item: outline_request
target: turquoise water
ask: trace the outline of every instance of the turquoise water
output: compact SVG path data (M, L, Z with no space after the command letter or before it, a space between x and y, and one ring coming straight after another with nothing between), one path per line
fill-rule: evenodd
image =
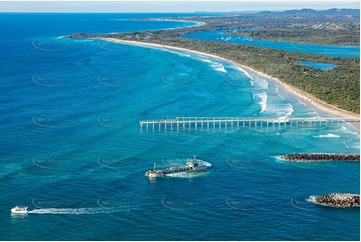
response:
M327 63L313 62L303 61L299 61L300 64L309 66L316 69L325 70L331 70L336 66L338 65Z
M82 29L79 20L87 15L71 15L74 23L62 24L68 16L48 15L32 16L32 21L21 22L22 15L0 15L1 22L8 22L7 28L12 33L2 37L0 71L1 75L0 118L1 145L0 180L0 240L359 240L359 209L332 209L314 205L308 201L309 196L332 192L348 192L359 193L359 164L343 162L294 164L278 160L274 156L296 152L359 152L359 135L349 124L316 127L272 128L225 128L151 132L140 131L138 120L182 116L211 116L312 117L324 115L290 95L272 81L238 68L230 63L185 52L118 44L96 40L62 39L57 37ZM183 162L194 155L213 164L208 173L190 177L184 176L153 180L147 179L143 174L157 162L159 168ZM9 210L17 204L28 206L32 212L25 216L12 216ZM37 32L28 31L22 26L36 24ZM92 33L102 29L101 25L93 27ZM93 15L102 20L109 15ZM52 27L52 23L58 23L57 29ZM164 27L175 27L166 22ZM92 28L85 23L83 28ZM120 31L115 27L111 31Z
M251 45L268 48L272 48L289 51L296 52L316 54L341 57L360 57L360 46L337 46L325 45L305 44L289 42L278 41L264 40L257 40L244 36L237 36L233 35L225 34L226 30L217 30L213 31L209 31L193 33L187 34L182 37L191 38L203 40L211 40L221 42L225 42L235 44L240 44Z

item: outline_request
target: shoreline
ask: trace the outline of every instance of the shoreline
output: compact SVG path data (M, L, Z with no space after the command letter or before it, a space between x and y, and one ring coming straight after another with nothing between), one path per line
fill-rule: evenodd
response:
M206 53L188 49L184 48L158 44L142 42L138 41L133 41L123 40L111 38L97 38L104 40L117 43L133 45L149 47L154 47L158 48L178 50L182 51L189 52L213 58L218 59L232 63L246 71L252 72L262 77L270 79L274 81L281 86L288 92L294 96L300 98L301 101L305 101L309 105L314 107L320 111L337 117L352 118L361 118L358 114L347 111L339 108L320 100L305 92L289 85L281 81L277 78L275 78L260 71L254 69L250 67L224 58L216 55ZM360 126L358 122L354 126L358 131Z
M170 28L172 29L185 28L190 27L194 27L203 26L207 24L205 22L197 21L190 21L178 19L170 19L154 18L150 18L147 20L145 21L160 21L177 22L181 22L192 23L196 23L196 25L192 26L180 27Z

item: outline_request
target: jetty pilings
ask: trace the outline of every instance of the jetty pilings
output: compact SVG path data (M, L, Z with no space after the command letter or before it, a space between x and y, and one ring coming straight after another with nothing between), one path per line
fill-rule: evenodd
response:
M332 125L335 123L351 123L360 122L360 118L348 118L328 117L322 118L318 117L306 118L298 117L296 118L292 117L274 118L244 117L177 117L173 119L165 119L143 120L139 120L140 129L144 128L148 130L150 126L154 132L155 126L158 126L158 130L164 129L165 130L169 129L172 130L174 129L179 130L181 126L184 129L195 129L199 128L204 129L205 127L208 129L212 127L215 128L219 128L226 127L224 128L244 127L260 128L279 127L314 127L317 125Z

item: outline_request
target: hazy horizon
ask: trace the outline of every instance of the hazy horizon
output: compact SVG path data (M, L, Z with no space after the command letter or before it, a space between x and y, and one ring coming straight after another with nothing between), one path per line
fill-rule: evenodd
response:
M207 1L146 1L106 1L102 2L96 1L12 1L0 1L0 12L10 12L49 13L183 13L206 12L220 13L235 12L249 12L272 11L280 11L309 8L316 10L324 10L333 8L344 9L360 9L359 1L306 1L298 2L276 1L217 1L213 0Z

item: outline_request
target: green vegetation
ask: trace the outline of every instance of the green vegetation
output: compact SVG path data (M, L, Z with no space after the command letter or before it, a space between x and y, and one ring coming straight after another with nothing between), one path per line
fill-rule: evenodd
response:
M345 29L339 26L334 26L334 28L327 28L323 29L314 27L313 28L305 27L299 27L277 28L259 28L248 30L243 30L231 31L225 32L228 34L246 36L255 39L268 40L285 41L292 42L328 45L359 45L360 41L360 31L358 30Z
M329 15L321 17L317 11L316 16L310 15L305 18L304 15L298 16L293 13L284 15L280 14L253 15L249 16L211 17L184 18L183 20L195 20L207 22L207 25L198 27L158 31L145 31L129 33L93 35L83 33L70 35L69 38L85 38L104 37L147 42L184 48L216 55L250 67L276 78L290 85L308 93L321 100L340 108L356 113L360 113L360 67L359 58L348 58L334 57L312 54L290 52L279 50L246 45L242 45L182 38L183 34L196 31L201 31L215 29L222 29L226 26L239 28L244 27L259 27L271 26L275 27L285 23L288 19L287 26L301 24L307 26L313 26L317 22L326 22L330 20L329 14L334 14L334 10L326 13ZM321 62L337 64L338 66L328 71L323 71L299 64L298 61L306 61ZM343 26L356 26L359 20L353 15L345 20L345 13L341 11L341 15L331 15L333 23L336 22ZM305 34L304 30L296 31L293 35L285 30L284 34L289 38L297 39L303 37L300 35ZM329 33L329 41L341 43L349 43L343 38L332 40L330 29L319 32L326 36ZM352 42L356 39L350 39L349 45ZM268 32L269 36L275 32ZM315 41L319 37L311 38ZM315 33L311 29L309 33ZM349 32L353 29L349 28Z
M256 39L264 39L284 41L304 43L328 45L359 45L360 41L360 11L357 9L332 9L321 11L317 11L310 9L303 9L301 10L291 10L283 12L263 12L255 14L237 14L213 17L200 16L196 17L180 18L166 18L170 20L184 20L204 22L207 25L185 29L189 32L195 32L219 29L225 30L230 29L227 33L230 34L247 36ZM181 33L184 29L180 29L173 32ZM231 29L238 29L240 30L234 31Z

